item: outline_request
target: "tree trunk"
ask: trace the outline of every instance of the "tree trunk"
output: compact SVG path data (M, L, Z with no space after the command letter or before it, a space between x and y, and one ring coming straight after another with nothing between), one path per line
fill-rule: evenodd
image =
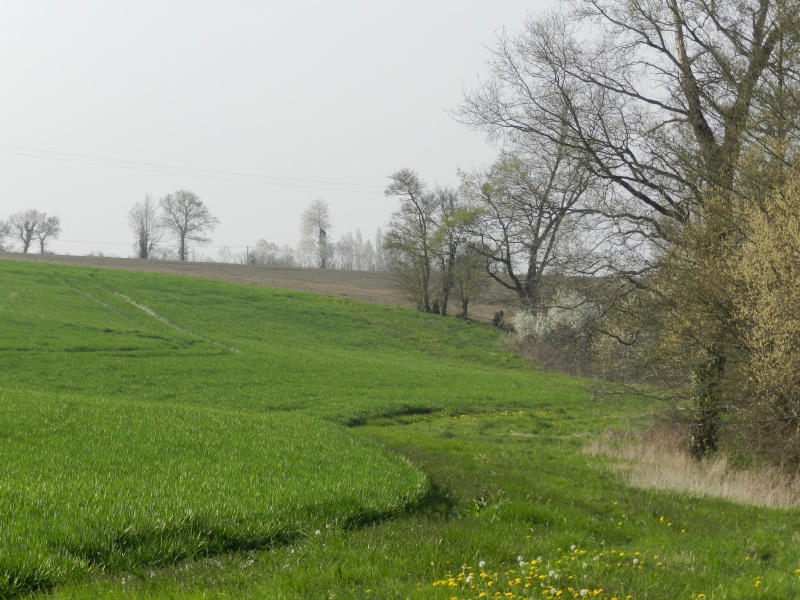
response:
M722 403L719 396L719 384L724 376L725 364L725 356L713 349L711 356L707 364L695 370L693 381L694 394L692 399L694 418L690 434L689 449L691 456L698 461L704 459L708 454L716 451L718 447L720 418L722 411Z

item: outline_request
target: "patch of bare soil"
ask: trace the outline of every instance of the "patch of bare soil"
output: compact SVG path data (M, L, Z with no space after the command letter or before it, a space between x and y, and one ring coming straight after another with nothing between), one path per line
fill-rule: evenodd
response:
M390 272L332 270L277 267L255 265L149 260L87 256L77 256L10 253L0 253L0 259L122 270L137 271L204 278L241 284L286 289L339 297L377 304L400 306L410 306L410 302L394 286ZM503 309L503 290L497 285L498 289L490 289L481 303L470 306L470 318L488 322L496 311ZM456 315L460 310L454 303L449 308Z

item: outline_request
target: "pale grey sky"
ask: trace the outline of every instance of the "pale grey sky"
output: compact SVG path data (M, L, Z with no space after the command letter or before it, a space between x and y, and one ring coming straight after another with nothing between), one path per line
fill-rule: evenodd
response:
M370 239L397 205L382 194L389 173L404 167L415 168L429 184L456 185L456 170L489 163L497 152L446 113L486 69L487 50L503 27L517 33L526 14L548 8L553 0L343 1L185 1L93 2L0 0L0 108L0 218L29 207L60 216L64 232L51 250L79 255L93 250L127 257L134 252L126 213L148 193L157 198L181 188L195 191L221 221L203 254L215 258L220 245L229 245L236 251L261 239L296 245L300 212L316 197L329 202L334 222L333 238L358 228Z

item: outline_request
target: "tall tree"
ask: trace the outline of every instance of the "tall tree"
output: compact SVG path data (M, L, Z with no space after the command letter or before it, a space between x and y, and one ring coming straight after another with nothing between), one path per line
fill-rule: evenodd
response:
M293 249L289 246L285 244L279 247L276 243L261 239L257 241L255 248L250 253L250 260L252 264L289 267L295 266L295 254Z
M11 227L8 221L0 219L0 252L8 250L5 244L5 239L10 236L11 231Z
M543 152L536 157L527 159L517 154L503 153L488 170L462 173L462 191L479 210L473 229L477 239L473 249L485 257L489 276L502 286L515 292L523 309L530 312L538 310L542 304L542 281L547 270L566 264L566 257L558 255L561 239L574 234L581 213L577 210L590 194L592 178L580 163L572 162L557 144L550 155Z
M470 229L477 215L477 211L469 209L457 190L450 188L437 188L433 193L435 228L432 238L434 254L436 258L440 294L438 300L438 313L443 316L447 315L450 295L456 283L457 269L460 257L464 252L467 243L470 237Z
M738 371L731 359L747 346L741 323L730 315L735 298L722 294L715 278L697 276L712 271L747 238L744 205L760 206L771 190L783 184L800 146L800 4L794 0L740 0L725 3L702 0L629 1L625 0L567 0L564 10L529 20L521 36L503 35L493 51L490 77L466 95L457 115L465 122L518 145L548 139L559 144L608 186L602 213L617 239L608 241L608 265L630 283L620 304L632 315L636 306L657 306L675 322L689 325L644 333L653 315L640 311L631 331L617 338L627 345L647 339L651 348L672 348L669 356L654 354L655 362L686 382L697 412L698 457L715 446L716 424L728 411L721 390L732 389ZM656 304L627 299L641 289Z
M180 261L187 260L187 242L207 243L211 240L203 234L213 230L220 221L212 215L208 209L195 193L185 190L179 190L164 197L159 201L162 211L162 220L165 228L173 233L178 242L178 251Z
M151 253L162 238L164 233L164 224L158 213L158 205L151 195L146 194L143 202L137 202L128 214L129 224L136 238L135 246L138 258L147 259L151 257Z
M41 255L45 253L47 240L53 238L57 238L61 233L61 228L59 216L51 216L47 217L46 214L40 221L35 229L35 233L39 242L40 250Z
M22 253L27 253L34 239L37 235L38 228L47 219L47 215L34 209L28 210L16 213L10 216L8 222L13 236L22 243Z
M382 230L379 226L376 231L374 246L374 270L379 271L384 271L388 269L385 247Z
M300 226L301 239L300 246L301 252L309 257L313 265L322 269L330 268L330 264L333 254L334 245L330 238L332 227L332 222L328 205L323 199L316 199L301 213Z
M426 186L413 169L402 169L389 176L391 181L384 195L399 198L400 208L393 213L385 240L383 245L389 253L395 271L400 275L401 285L414 300L420 310L432 313L432 301L430 292L432 265L435 256L433 235L436 229L434 214L436 207L433 195L426 191Z
M798 3L793 0L743 0L732 3L700 1L629 2L625 0L571 0L564 11L529 20L524 32L518 37L503 35L493 51L490 77L467 94L457 114L464 121L491 134L521 143L546 138L582 158L593 174L607 182L612 193L606 211L624 234L663 239L665 221L685 222L695 212L701 213L710 189L742 193L743 161L755 157L790 165L797 150L800 28L798 24Z

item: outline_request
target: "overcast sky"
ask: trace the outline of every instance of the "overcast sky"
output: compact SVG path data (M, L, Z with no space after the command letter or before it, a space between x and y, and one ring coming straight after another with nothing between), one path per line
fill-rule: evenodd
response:
M354 1L207 1L97 2L38 1L0 2L0 108L0 218L31 207L61 217L63 234L50 248L59 253L82 254L93 251L130 257L134 240L127 222L128 211L148 193L157 198L181 188L195 192L221 221L202 253L214 259L221 245L239 251L261 239L296 245L300 212L316 197L328 201L334 222L333 239L358 228L370 239L397 205L382 194L389 174L403 167L415 168L429 184L457 185L456 170L488 164L497 153L482 138L446 114L486 70L487 50L501 31L520 32L525 14L547 8L552 0Z

